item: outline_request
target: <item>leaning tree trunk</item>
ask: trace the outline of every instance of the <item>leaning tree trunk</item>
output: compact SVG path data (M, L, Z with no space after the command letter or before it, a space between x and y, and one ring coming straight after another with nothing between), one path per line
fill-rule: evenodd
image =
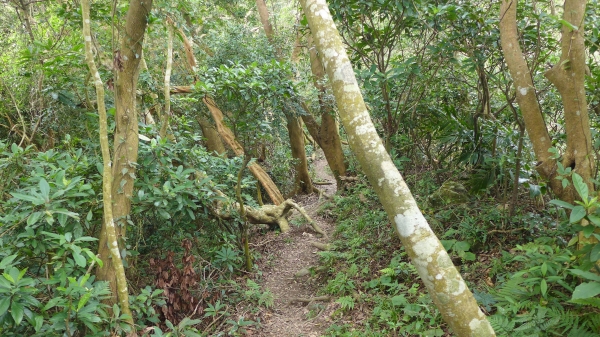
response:
M236 156L244 156L244 149L237 141L233 133L223 122L223 115L221 111L213 100L209 98L204 98L203 101L210 111L219 133L223 139L232 150ZM272 202L277 205L281 204L284 200L283 196L275 184L270 177L258 163L254 162L248 166L248 168L254 176L261 184L265 189Z
M349 138L350 145L390 218L395 224L401 239L431 297L445 320L457 336L475 336L480 337L495 336L493 329L478 306L476 301L442 245L431 229L418 207L408 188L384 147L369 116L351 65L325 0L300 0L325 68L331 81L341 119Z
M115 113L116 127L114 137L114 156L112 165L113 182L112 186L113 206L113 217L117 224L116 228L117 240L121 249L125 246L122 241L125 237L125 230L130 212L131 204L138 152L138 120L136 102L136 94L139 65L142 53L142 44L147 23L147 18L152 6L152 0L131 0L125 21L125 26L120 51L115 53L114 63L116 67L117 76L115 96L116 115ZM97 272L97 279L107 281L115 294L117 289L117 283L113 269L110 250L107 243L114 244L106 235L106 224L104 222L99 241L99 254L104 264Z
M113 216L112 206L112 195L111 191L113 178L110 166L110 155L107 126L107 116L104 99L104 85L94 61L94 57L92 51L92 42L90 24L90 7L89 0L82 0L81 2L83 25L83 31L86 61L95 83L99 118L99 134L103 163L102 183L103 189L103 227L104 229L103 234L107 239L110 256L112 260L113 272L115 279L117 292L113 292L113 296L118 299L121 312L129 317L124 320L130 325L133 335L135 335L133 318L129 306L128 287L125 272L117 242L116 228Z
M541 176L550 183L552 190L558 195L560 195L562 188L560 181L554 179L556 172L556 160L552 158L548 150L553 146L542 114L536 94L536 90L532 80L532 76L520 47L516 21L516 8L517 4L516 0L512 1L508 1L502 0L500 12L500 30L501 44L505 59L517 92L516 99L522 113L526 129L532 144L535 155L538 161L536 169Z

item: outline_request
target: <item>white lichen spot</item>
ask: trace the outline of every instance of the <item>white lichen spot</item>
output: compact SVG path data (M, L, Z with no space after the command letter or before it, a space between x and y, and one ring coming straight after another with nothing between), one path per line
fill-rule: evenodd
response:
M509 45L509 48L512 48L512 43L509 43L508 47Z
M578 151L576 150L574 150L574 155L577 155L578 153Z
M335 69L333 76L333 82L340 81L341 81L346 84L353 85L355 84L355 78L354 73L350 64L350 63L346 62L341 66Z
M89 19L85 19L85 23L88 24L90 23L90 20Z
M123 56L123 60L127 61L128 60L128 56L124 55Z
M423 238L413 245L413 249L417 257L425 261L432 262L428 260L431 258L431 257L438 249L439 242L436 237L432 236L428 236Z
M114 248L118 247L118 244L116 240L115 240L111 242L111 247Z
M523 96L527 95L528 89L529 88L523 87L519 87L518 89L521 95L523 95Z
M469 323L469 327L471 330L472 331L478 330L480 328L481 324L481 320L473 318Z
M575 77L575 73L573 71L571 74L572 77Z
M542 136L540 139L541 142L545 142L546 140L545 136Z
M381 169L385 177L388 182L390 188L394 190L394 195L399 196L403 189L403 181L401 176L397 169L391 160L384 160L381 165ZM374 148L373 152L380 153L384 153L385 149L381 143L382 142L378 142L378 147Z
M411 221L410 216L402 214L397 214L394 218L397 229L400 235L405 238L413 235L417 228L418 223L415 221ZM411 212L408 211L404 214Z
M449 281L455 284L457 286L456 290L451 293L453 296L457 296L461 294L467 289L466 284L462 279L458 280L455 280Z
M519 71L518 70L516 74L519 75L522 73Z
M359 87L353 84L345 84L343 90L348 93L356 92L360 92Z
M427 260L428 263L430 263L434 260L433 259L432 257L428 257Z
M379 179L378 180L378 186L381 187L383 182L385 179L386 178L381 178Z
M578 116L580 115L580 111L578 109L576 112L577 117Z
M332 48L328 48L324 50L323 49L323 54L326 59L332 58L336 58L338 56L338 52L334 49Z
M355 133L360 136L368 133L371 132L371 128L369 124L363 124L356 127Z
M86 42L91 42L92 40L90 36L85 36L85 38L84 38Z
M434 277L438 280L441 280L443 278L442 274L438 274Z

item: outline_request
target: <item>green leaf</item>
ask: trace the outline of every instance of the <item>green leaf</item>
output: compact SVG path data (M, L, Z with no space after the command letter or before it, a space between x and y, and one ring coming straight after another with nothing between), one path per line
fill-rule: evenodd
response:
M91 296L91 292L87 292L81 297L78 303L78 306L76 311L78 312L83 308L90 298Z
M545 276L547 272L547 265L545 262L543 264L542 262L541 269L542 276Z
M396 306L403 306L407 304L408 304L408 302L404 295L399 295L398 296L394 296L391 300L393 305Z
M47 181L43 178L41 178L39 183L39 187L41 192L42 197L46 200L44 201L49 201L49 197L50 187Z
M573 205L564 201L560 200L552 200L551 199L550 204L554 204L554 205L568 209L573 209L574 207Z
M570 272L577 276L587 279L600 282L600 275L590 272L577 269L569 269Z
M570 223L576 223L578 222L586 216L586 211L584 207L582 206L575 206L572 210L570 217Z
M587 217L590 222L597 227L600 227L600 217L599 217L595 215L589 214Z
M591 262L595 262L599 260L600 260L600 243L597 243L592 249L590 252L590 258ZM598 280L599 282L600 280L600 279Z
M1 299L0 300L0 316L4 315L7 312L10 305L11 299L10 297L5 297Z
M9 193L14 197L18 199L31 202L35 204L36 205L40 205L44 203L45 202L44 199L40 198L39 197L25 194L13 192Z
M4 257L0 263L0 269L4 269L14 261L17 256L17 254L13 254L15 255L6 256L5 259Z
M540 285L540 289L541 293L544 298L546 297L548 287L547 283L545 279L542 279Z
M476 259L476 255L474 253L468 252L464 252L462 258L467 261L475 261Z
M34 212L28 217L27 221L27 225L30 226L36 223L40 219L43 214L43 212Z
M73 257L78 266L83 267L87 266L86 265L86 260L84 256L83 256L79 253L73 252Z
M578 173L574 172L572 176L573 183L576 190L583 201L587 203L589 195L589 190L587 185L584 181L583 179Z
M454 246L454 250L457 251L465 252L469 250L470 249L470 245L468 242L464 241L458 241Z
M574 291L572 296L572 300L590 298L600 294L600 283L596 282L586 282L588 283L583 283L577 286Z
M11 315L15 321L15 325L20 325L21 321L22 321L24 312L24 308L23 305L17 302L13 302L11 306Z

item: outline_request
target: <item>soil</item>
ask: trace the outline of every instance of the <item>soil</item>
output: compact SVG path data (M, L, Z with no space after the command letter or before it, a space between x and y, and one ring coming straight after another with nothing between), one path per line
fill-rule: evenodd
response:
M318 215L317 212L320 205L327 201L326 197L315 194L298 196L295 201L301 205L315 222L328 234L328 238L321 238L305 223L299 226L292 224L300 222L292 218L290 232L283 234L277 234L273 233L261 238L256 244L262 246L263 262L263 277L262 288L272 293L275 299L273 307L263 314L263 320L261 328L252 335L268 337L319 337L329 325L328 318L336 305L332 300L326 301L315 301L308 303L291 302L296 298L311 298L319 296L316 291L321 287L318 283L310 274L299 277L295 275L298 271L318 266L319 250L313 246L311 242L327 243L333 233L334 223ZM331 174L323 154L319 152L314 163L315 181L332 183L328 185L317 185L328 196L334 195L336 191L336 181Z

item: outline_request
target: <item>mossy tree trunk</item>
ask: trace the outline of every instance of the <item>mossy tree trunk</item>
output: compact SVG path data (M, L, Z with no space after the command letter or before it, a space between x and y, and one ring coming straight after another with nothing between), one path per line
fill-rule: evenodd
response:
M325 0L300 0L316 45L327 73L330 79L342 122L348 135L350 146L380 199L388 215L395 225L403 244L418 272L430 295L446 322L457 336L475 336L479 337L496 336L469 289L453 264L448 254L425 220L401 175L393 163L375 129L364 102L351 65Z
M136 102L136 93L143 39L147 24L147 17L151 10L153 0L131 0L125 20L125 24L119 51L115 52L114 63L116 67L117 79L115 88L116 124L114 135L114 156L112 162L112 173L113 177L112 190L112 208L119 250L124 248L125 231L131 207L131 198L133 190L138 152L138 116ZM100 236L99 245L99 254L104 264L97 272L97 279L108 281L115 294L117 289L117 282L113 268L113 263L108 243L112 245L115 241L108 238L105 220Z
M84 39L86 60L95 85L99 118L99 134L103 163L102 185L103 187L103 202L104 206L103 213L103 230L102 234L105 238L105 244L109 251L112 262L112 273L115 279L115 283L113 290L114 297L118 299L121 312L129 316L126 321L131 327L132 335L135 335L134 324L131 312L129 308L128 286L117 240L117 233L113 215L112 204L112 193L111 193L113 177L110 165L111 161L108 138L107 115L104 100L104 85L94 61L94 57L92 51L92 42L90 24L90 7L89 0L81 0L83 27L83 35Z

